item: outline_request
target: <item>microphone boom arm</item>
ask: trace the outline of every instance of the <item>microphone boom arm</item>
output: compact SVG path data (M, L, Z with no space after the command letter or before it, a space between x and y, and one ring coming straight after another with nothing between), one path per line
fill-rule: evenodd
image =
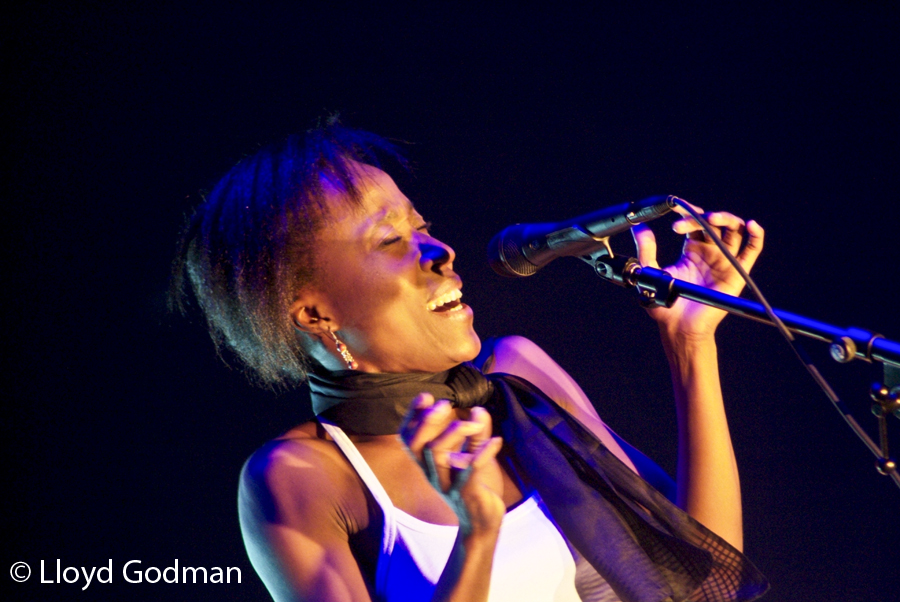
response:
M598 275L621 286L636 288L643 303L669 307L680 297L721 309L733 314L767 324L773 325L760 303L730 295L674 278L664 271L649 267L642 267L635 258L613 257L601 251L584 260L593 265ZM877 333L854 327L845 329L782 310L774 310L790 331L831 344L831 356L838 362L845 363L857 358L867 361L876 361L900 367L900 343L889 340Z

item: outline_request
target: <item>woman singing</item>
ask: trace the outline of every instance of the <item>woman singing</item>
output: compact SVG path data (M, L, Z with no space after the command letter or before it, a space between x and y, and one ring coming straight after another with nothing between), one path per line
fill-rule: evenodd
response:
M316 420L290 430L252 454L240 476L239 503L241 527L250 559L275 600L343 600L576 601L751 600L765 592L765 580L741 553L742 527L739 481L719 384L714 333L725 312L685 301L648 310L658 325L671 370L678 416L679 450L677 487L649 460L612 434L576 382L535 344L517 336L482 344L473 328L473 310L463 302L453 249L430 235L428 223L379 165L374 153L393 154L390 145L372 135L331 124L256 153L232 168L203 203L185 234L176 282L185 274L217 344L232 349L261 384L293 388L308 379ZM667 270L672 276L736 295L744 283L714 245L707 243L693 220L680 219L673 228L686 236L682 258ZM763 247L763 228L727 213L705 215L747 270ZM640 263L657 267L653 232L643 226L634 230Z

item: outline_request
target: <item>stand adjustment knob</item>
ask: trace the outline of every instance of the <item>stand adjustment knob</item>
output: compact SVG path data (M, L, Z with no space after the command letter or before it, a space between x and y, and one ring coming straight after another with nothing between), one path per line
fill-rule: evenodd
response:
M876 460L876 468L879 473L883 475L887 476L896 471L896 463L893 459L885 458L880 458Z
M847 363L851 361L855 358L857 350L856 345L853 340L846 336L840 337L840 339L833 341L829 349L831 357L836 361L840 363Z

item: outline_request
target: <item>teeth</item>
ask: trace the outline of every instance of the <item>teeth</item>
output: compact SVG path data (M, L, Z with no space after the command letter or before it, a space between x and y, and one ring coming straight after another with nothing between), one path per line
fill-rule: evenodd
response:
M428 303L426 308L430 311L433 311L442 306L457 300L461 298L462 294L460 290L454 290ZM461 309L461 305L460 308L454 308L457 309Z

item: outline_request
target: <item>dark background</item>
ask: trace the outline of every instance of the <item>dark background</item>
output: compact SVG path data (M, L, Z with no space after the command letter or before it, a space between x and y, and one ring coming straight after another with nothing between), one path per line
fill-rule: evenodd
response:
M408 142L415 176L398 176L401 186L459 255L457 265L481 335L517 333L533 338L576 377L612 428L674 472L675 438L669 378L653 326L628 292L599 281L580 261L560 260L529 280L496 278L483 259L491 235L509 223L556 220L655 194L676 194L703 206L755 218L767 229L767 248L754 273L775 306L842 326L860 326L900 339L898 255L898 69L900 20L896 2L782 3L741 8L675 7L660 1L599 8L394 8L299 2L293 8L166 2L143 6L27 3L4 17L3 52L7 122L3 185L6 310L2 433L6 459L3 573L15 600L267 600L267 595L245 557L236 517L236 483L242 461L259 445L305 417L306 392L276 395L254 388L216 357L199 319L167 315L164 298L179 225L204 190L243 155L338 109L345 123ZM719 332L723 381L743 483L747 553L771 579L770 601L885 601L899 597L900 490L873 470L873 457L851 434L772 328L729 318ZM120 574L128 559L163 568L178 558L181 566L241 566L241 585L128 585ZM866 391L878 367L831 363L825 344L809 342L811 352L860 420L874 434ZM101 567L113 559L114 584L39 584L40 560L50 565ZM36 571L27 584L11 583L7 567L21 559ZM655 226L669 260L677 255L678 242L663 219ZM624 235L613 246L628 253L631 239Z

